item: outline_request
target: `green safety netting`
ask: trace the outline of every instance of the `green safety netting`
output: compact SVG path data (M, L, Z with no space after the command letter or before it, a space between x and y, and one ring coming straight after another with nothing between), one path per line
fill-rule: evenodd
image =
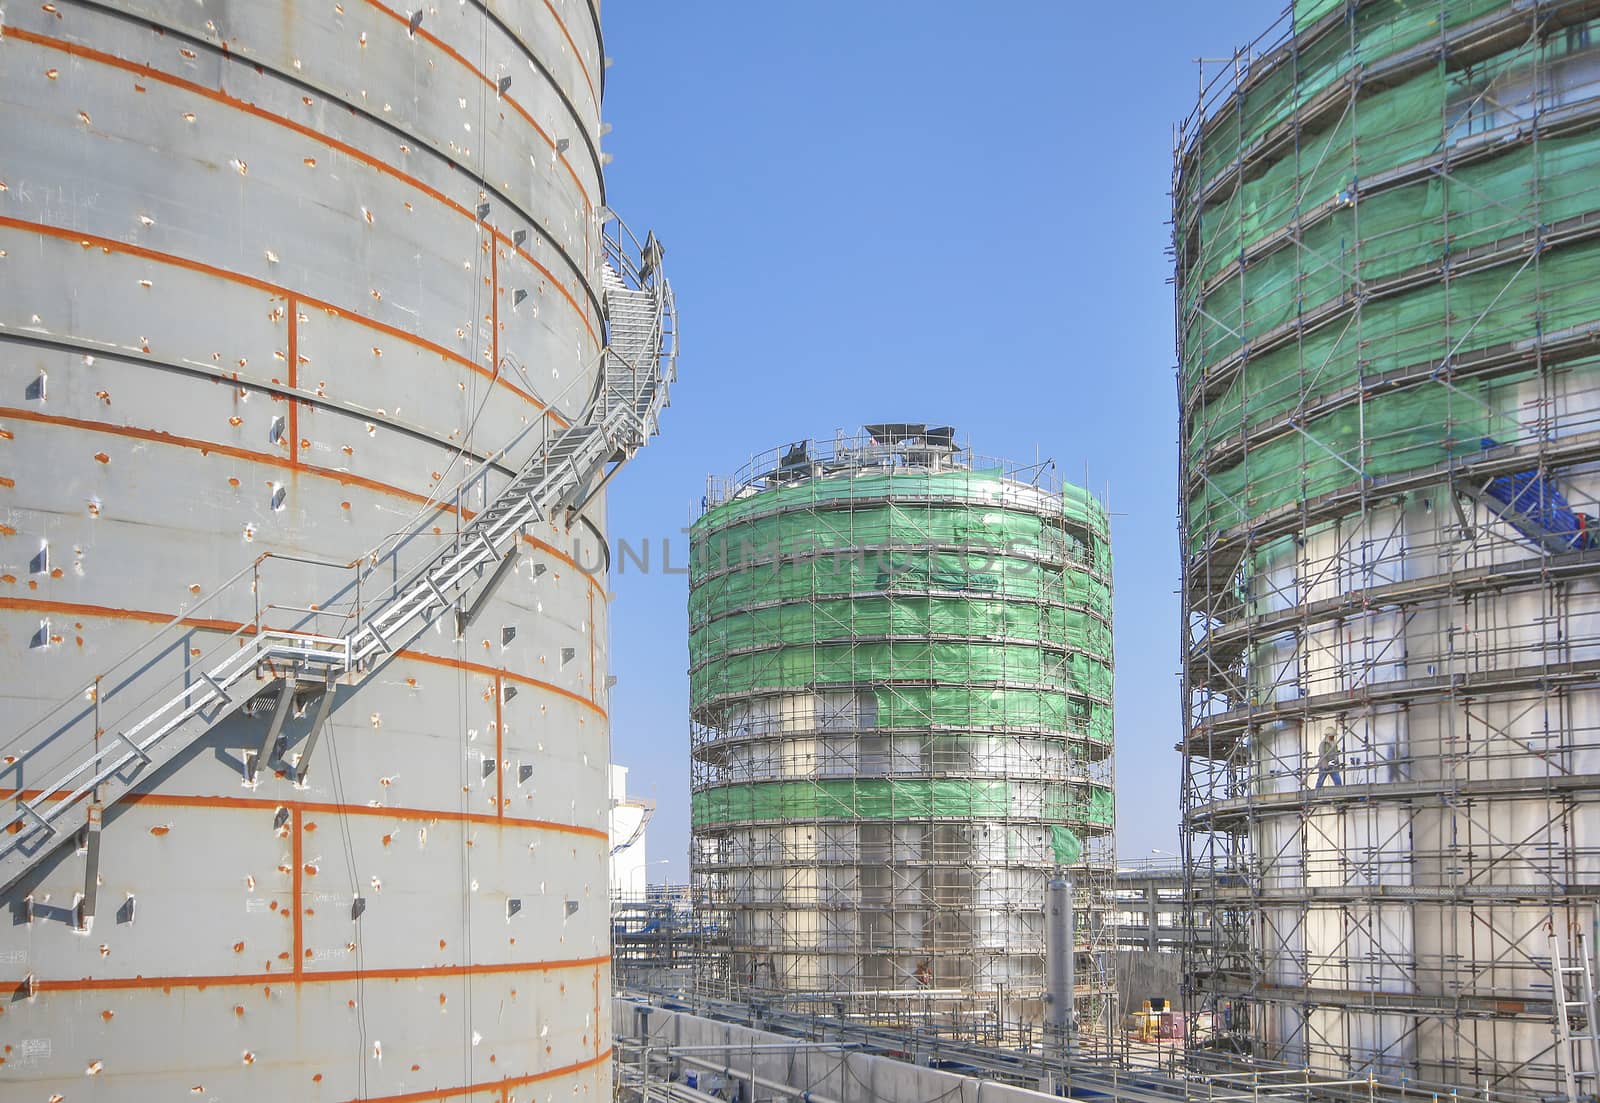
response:
M899 596L877 598L825 599L727 614L690 632L691 665L728 651L777 645L807 645L816 640L889 636L921 636L950 635L1035 641L1058 648L1083 648L1109 658L1112 644L1110 627L1104 620L1079 611L1043 605L961 598Z
M889 643L817 644L711 658L691 672L691 699L697 703L723 694L783 690L797 690L897 680L963 683L1006 683L1057 688L1070 693L1109 697L1113 676L1109 664L1075 652L1064 655L1035 646L910 641Z
M872 725L881 728L1035 728L1080 736L1108 744L1114 731L1110 705L1052 691L952 686L917 687L879 686L867 691Z
M1199 175L1208 180L1237 159L1240 148L1246 148L1299 108L1307 106L1358 67L1383 64L1384 60L1497 10L1512 7L1506 0L1385 0L1379 3L1360 3L1349 16L1316 37L1296 43L1291 55L1254 80L1245 96L1236 96L1210 111L1200 147ZM1352 7L1343 0L1303 0L1295 5L1294 26L1297 31L1308 29L1336 9ZM1258 58L1240 71L1249 76L1251 68L1267 68Z
M1004 481L997 472L912 472L825 476L719 504L693 526L690 603L691 699L702 717L737 726L737 715L721 719L705 712L705 704L756 694L822 691L855 685L862 703L854 713L862 727L1025 727L1065 733L1106 743L1111 740L1111 562L1105 510L1082 489L1067 487L1061 508L1076 524L1066 528L1033 510L1035 491ZM936 551L929 545L968 545L971 551Z
M1501 143L1438 172L1427 168L1447 147L1469 148L1476 135L1532 119L1534 74L1548 82L1567 52L1587 48L1589 29L1522 40L1468 68L1437 61L1397 82L1370 81L1354 99L1307 119L1294 141L1277 143L1201 205L1199 188L1353 65L1370 65L1507 4L1396 1L1358 6L1333 30L1299 46L1295 57L1215 114L1199 139L1198 168L1187 169L1180 190L1182 373L1187 401L1195 406L1185 440L1190 471L1201 476L1188 501L1191 550L1216 533L1286 505L1367 479L1423 468L1478 451L1485 436L1503 444L1525 439L1526 375L1441 381L1425 371L1447 360L1592 321L1600 304L1600 246L1578 242L1530 252L1535 234L1590 220L1600 201L1600 132ZM1198 402L1203 373L1243 352L1243 367ZM1341 1L1296 4L1296 25L1303 27L1346 5ZM1377 376L1410 368L1418 378L1401 386L1377 386ZM1318 404L1343 393L1363 396L1317 417ZM1261 435L1246 454L1233 443L1245 432ZM1387 172L1412 165L1391 184L1373 184ZM1316 212L1316 221L1294 227L1297 215ZM1472 270L1497 251L1503 262ZM1321 321L1329 306L1346 308Z
M917 498L969 501L976 504L1003 505L1017 496L1017 485L1004 479L1001 471L997 469L936 472L917 470L882 472L868 470L855 474L804 480L789 487L781 487L747 497L731 499L712 508L694 526L702 530L720 528L733 520L778 509L788 510L833 503L842 505L852 500L891 497L902 503ZM1102 504L1085 489L1068 485L1062 489L1061 504L1066 517L1102 533L1108 531L1108 516Z
M1065 569L1028 558L899 549L877 553L833 556L765 563L744 570L734 569L708 579L702 573L691 590L689 607L692 625L731 611L761 603L875 591L945 591L991 597L1052 601L1076 605L1107 618L1111 615L1111 589L1106 580L1084 570Z
M1061 783L1021 783L1002 780L843 779L756 782L715 787L692 794L692 825L772 820L846 820L939 818L1022 818L1109 827L1113 822L1113 797L1109 788Z
M1011 548L1022 548L1092 565L1098 571L1109 573L1108 518L1099 502L1079 488L1067 487L1061 500L1063 516L1072 524L1065 528L1026 508L1007 508L1019 492L996 473L964 472L908 472L819 478L722 503L707 512L691 528L691 579L754 559L770 558L775 552L791 555L812 551L922 545L971 545L993 551L987 558L1000 559Z
M1298 33L1332 11L1345 9L1346 0L1297 0L1293 5L1294 30Z
M1068 829L1059 825L1053 825L1050 830L1052 850L1054 859L1058 864L1069 865L1077 864L1082 857L1083 847L1081 840Z

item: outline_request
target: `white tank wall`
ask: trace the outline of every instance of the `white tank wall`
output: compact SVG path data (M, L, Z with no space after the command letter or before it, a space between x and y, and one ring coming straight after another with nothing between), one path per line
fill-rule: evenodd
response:
M47 710L265 551L350 561L420 514L447 532L455 520L422 507L461 475L458 447L489 453L551 406L570 417L583 409L603 328L596 307L600 173L583 136L598 133L600 45L592 7L576 0L495 0L496 25L477 3L430 5L415 37L395 5L114 0L92 4L6 6L0 65L0 613L0 740ZM241 760L263 737L265 717L233 715L105 820L94 926L75 930L71 906L85 888L84 856L66 846L4 895L0 979L12 994L0 1019L0 1098L469 1099L610 1097L609 1044L597 1015L609 981L606 893L606 591L576 563L602 563L597 533L538 525L518 567L462 639L432 631L334 710L303 787L272 769L250 783ZM252 617L255 595L286 603L324 602L342 583L321 572L274 566L259 596L242 587L214 600L175 656ZM528 369L495 378L497 347ZM561 158L540 131L572 139ZM308 720L287 729L299 754ZM29 570L45 546L53 567Z

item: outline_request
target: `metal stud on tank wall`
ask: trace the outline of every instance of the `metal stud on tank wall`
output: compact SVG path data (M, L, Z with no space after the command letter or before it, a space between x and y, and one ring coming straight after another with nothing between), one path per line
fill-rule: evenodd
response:
M219 3L58 1L8 8L0 35L0 673L0 893L11 921L1 926L0 1096L74 1097L84 1090L221 1098L608 1098L606 855L607 688L604 483L652 436L676 365L675 310L655 237L638 240L607 209L599 150L602 62L597 11L588 3Z

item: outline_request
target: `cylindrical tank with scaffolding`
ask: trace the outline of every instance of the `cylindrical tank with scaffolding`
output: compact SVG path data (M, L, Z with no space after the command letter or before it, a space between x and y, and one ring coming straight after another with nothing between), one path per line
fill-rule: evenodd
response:
M762 454L730 480L711 482L705 511L691 530L692 873L703 926L725 948L732 991L853 1015L912 1017L935 1030L983 1021L1039 1025L1044 984L1045 888L1054 871L1072 869L1078 886L1081 1019L1096 1023L1110 983L1098 938L1112 860L1111 567L1107 513L1092 494L1052 482L1050 464L1022 465L976 456L947 428L887 423L830 439L802 441Z
M1336 1076L1367 1074L1532 1099L1593 1092L1592 1004L1580 977L1592 954L1592 904L1600 895L1600 539L1600 361L1596 357L1600 206L1600 6L1584 3L1297 1L1270 31L1227 63L1180 132L1173 183L1181 433L1187 905L1195 939L1188 963L1190 1010L1192 1058L1239 1055Z

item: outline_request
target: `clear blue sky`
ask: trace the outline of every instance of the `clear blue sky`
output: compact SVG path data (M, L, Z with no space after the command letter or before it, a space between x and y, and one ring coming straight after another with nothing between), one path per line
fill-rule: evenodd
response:
M683 528L698 507L708 473L731 474L753 451L882 419L957 424L985 454L1055 457L1063 473L1109 491L1114 516L1118 841L1123 858L1177 849L1179 721L1174 351L1167 225L1172 125L1194 105L1197 57L1226 55L1264 30L1282 10L1274 0L1105 5L1062 0L992 3L815 0L809 3L605 0L608 149L610 202L638 232L653 227L663 240L683 323L682 377L659 437L619 479L609 499L613 537L652 540L652 573L612 574L613 759L631 767L630 791L658 802L648 841L652 881L688 875L687 578L661 572L660 538L673 538L675 563L685 563Z

